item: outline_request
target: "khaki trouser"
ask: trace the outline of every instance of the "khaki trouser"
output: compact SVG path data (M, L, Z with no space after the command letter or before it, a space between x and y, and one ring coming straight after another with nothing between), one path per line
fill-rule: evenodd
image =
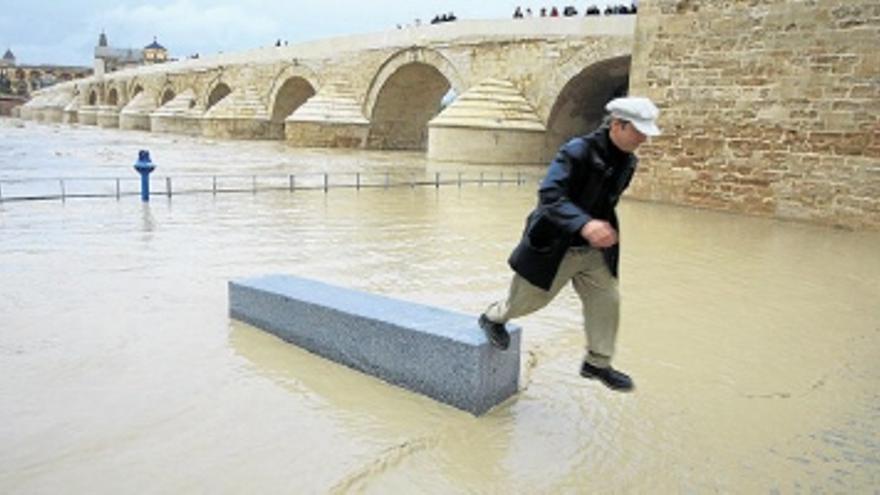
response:
M581 301L587 345L585 360L596 367L608 367L613 356L619 322L619 308L620 304L617 279L611 275L599 250L586 247L570 248L565 255L549 290L545 291L533 285L518 274L514 275L507 298L490 305L485 314L490 321L504 323L512 319L532 313L546 306L570 280Z

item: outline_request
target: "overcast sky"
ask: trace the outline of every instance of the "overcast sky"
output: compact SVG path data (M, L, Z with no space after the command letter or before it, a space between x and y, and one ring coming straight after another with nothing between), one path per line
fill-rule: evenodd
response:
M328 0L324 1L276 0L156 0L152 1L124 0L0 0L0 54L10 47L21 65L51 64L92 66L93 48L101 31L105 31L112 48L142 48L156 38L176 58L184 58L196 52L205 55L220 52L228 52L269 45L279 38L290 43L342 35L369 33L392 29L398 24L411 24L417 17L426 23L435 15L453 11L460 19L509 19L516 6L530 7L537 13L541 6L564 6L568 3L531 3L502 0L448 0L436 2L422 2L410 0ZM587 4L601 5L624 3L613 0L590 0L572 3L582 14Z

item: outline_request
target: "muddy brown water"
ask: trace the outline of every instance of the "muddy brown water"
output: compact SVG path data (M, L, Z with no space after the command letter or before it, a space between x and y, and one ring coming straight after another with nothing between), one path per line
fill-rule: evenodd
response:
M398 188L161 197L144 206L135 197L0 203L0 491L7 493L702 493L876 493L880 476L880 235L625 200L621 205L623 318L616 365L634 375L637 392L619 395L577 376L583 343L577 298L569 288L545 310L518 321L524 328L520 393L479 419L312 355L228 316L226 283L230 278L268 273L287 273L474 314L503 293L510 275L504 261L535 198L533 185ZM291 149L276 143L224 142L88 128L13 123L0 121L0 178L117 174L131 165L138 149L148 145L163 171L211 173L226 171L266 172L428 170L435 166L416 154Z

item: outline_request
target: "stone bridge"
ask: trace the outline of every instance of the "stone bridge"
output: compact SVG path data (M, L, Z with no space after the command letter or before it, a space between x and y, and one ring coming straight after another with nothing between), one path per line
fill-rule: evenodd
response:
M606 100L627 90L636 16L622 16L454 22L219 55L131 69L60 84L40 92L22 110L22 117L51 122L62 122L239 139L279 139L300 147L341 147L393 150L426 150L431 159L484 163L522 164L541 163L568 137L589 131L599 123Z
M43 91L22 110L23 117L215 136L285 139L298 146L341 146L387 149L425 149L431 159L508 164L543 163L562 140L589 130L599 121L603 103L623 90L652 98L661 110L662 135L640 148L640 169L627 195L642 199L855 227L880 228L880 4L877 0L698 2L694 0L641 0L638 15L459 22L179 62L58 85Z

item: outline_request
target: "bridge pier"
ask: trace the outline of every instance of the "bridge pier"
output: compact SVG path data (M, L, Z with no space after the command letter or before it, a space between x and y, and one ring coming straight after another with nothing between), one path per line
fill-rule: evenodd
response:
M285 125L285 138L288 144L297 147L349 148L364 148L369 131L369 124L363 123L326 122L287 121Z
M490 79L482 82L463 94L451 105L429 122L428 145L428 158L433 160L471 163L513 165L528 165L544 163L546 129L535 111L513 84L508 81Z
M158 114L154 112L150 117L150 130L153 132L179 134L190 136L197 136L201 134L201 121L197 116Z
M78 112L77 119L80 124L87 125L97 125L97 107L93 105L87 105L79 108Z
M489 128L432 126L429 131L428 152L428 160L462 163L502 165L532 165L546 163L545 148L545 133L538 131L517 131Z
M260 96L260 90L252 84L247 84L233 90L212 104L201 117L201 134L206 137L217 138L248 139L283 139L283 124L272 122L265 105Z
M63 120L63 107L53 106L45 107L43 115L43 119L45 122L56 123L61 123Z
M57 94L52 94L42 95L35 100L33 118L42 122L51 123L62 123L64 107L69 103L72 98L72 94L65 92L61 92Z
M299 147L362 148L366 146L370 123L364 116L356 98L345 83L336 82L328 84L285 119L285 137L289 144Z
M79 99L75 97L63 108L62 115L62 122L66 124L74 124L79 122L78 117L78 113L80 106Z
M97 106L96 117L97 125L102 128L119 128L119 110L115 106L107 105Z
M157 109L155 103L149 98L145 92L141 91L135 95L123 109L119 112L119 126L122 129L151 131L150 114Z
M196 136L201 134L201 118L202 110L198 107L193 90L189 89L176 96L170 101L157 109L150 114L150 128L152 132L175 133Z
M217 117L203 117L201 120L201 134L206 137L213 138L238 139L248 139L252 140L267 139L281 139L283 136L283 127L279 124L274 124L267 119L256 119L245 117L241 118Z
M144 113L137 111L129 111L123 110L119 116L119 126L121 129L134 130L143 130L150 131L151 129L150 113Z

